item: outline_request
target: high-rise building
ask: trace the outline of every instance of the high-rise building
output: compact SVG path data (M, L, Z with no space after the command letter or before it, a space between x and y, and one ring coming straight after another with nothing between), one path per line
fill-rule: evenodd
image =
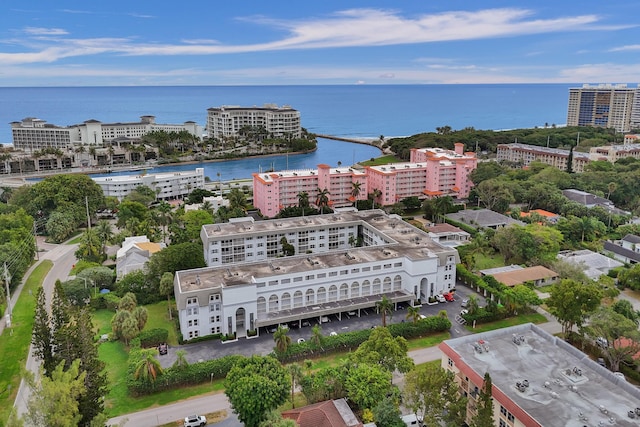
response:
M267 136L271 135L278 138L290 136L294 138L299 138L301 134L300 112L288 106L279 107L274 104L266 104L262 107L254 107L224 106L216 108L209 108L207 118L207 128L209 137L216 138L224 138L238 136L243 128L249 127L254 128L261 128L266 132Z
M638 98L637 94L640 89L627 87L627 84L606 84L592 85L586 84L579 88L570 88L568 105L567 126L591 126L609 128L613 128L618 132L628 132L631 128L632 116L636 117L637 122L640 122L640 102L635 99L636 110L633 111L634 99Z

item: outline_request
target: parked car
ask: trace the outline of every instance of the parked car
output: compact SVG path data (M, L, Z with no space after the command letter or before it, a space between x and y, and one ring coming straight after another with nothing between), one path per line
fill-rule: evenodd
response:
M207 423L206 417L202 415L190 415L190 416L184 418L184 427L201 427L206 425Z
M321 323L328 323L332 321L326 316L322 316L321 319Z
M297 343L300 344L305 342L305 339L303 338L298 338Z
M455 301L454 294L450 292L448 293L446 293L443 295L445 300L451 302Z
M166 355L168 352L168 345L165 343L158 345L158 351L160 355Z
M466 298L462 300L461 305L462 308L467 308L469 304L469 300L470 299Z
M460 315L461 316L467 315L470 312L466 309L462 309L464 310L461 310Z
M445 303L446 301L445 297L443 295L439 294L435 296L436 301L439 303Z
M337 333L335 331L331 331L333 332L330 332L330 336L337 336Z
M602 337L597 337L596 342L597 345L602 348L608 348L609 346L608 341L606 338Z

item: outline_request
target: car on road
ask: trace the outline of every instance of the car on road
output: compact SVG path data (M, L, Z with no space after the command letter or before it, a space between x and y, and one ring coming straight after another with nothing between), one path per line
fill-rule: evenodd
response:
M469 300L470 299L466 298L462 300L461 305L462 308L467 308L469 304Z
M337 333L335 331L331 331L333 332L330 332L330 336L337 336Z
M184 427L201 427L206 425L207 423L206 417L202 415L190 415L190 416L184 418Z
M298 338L297 343L300 344L305 342L305 339L303 338Z
M444 296L440 294L439 294L435 296L435 298L438 303L442 303L446 302L446 300Z
M462 309L464 310L461 310L460 315L461 316L467 315L470 312L466 309Z
M443 294L445 300L451 302L455 301L454 294L450 292Z

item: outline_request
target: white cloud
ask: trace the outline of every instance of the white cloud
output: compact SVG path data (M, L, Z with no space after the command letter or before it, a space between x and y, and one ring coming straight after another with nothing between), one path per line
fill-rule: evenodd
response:
M286 32L285 37L265 43L238 45L225 45L207 40L194 43L189 41L178 44L143 43L119 38L98 38L86 40L61 38L68 32L58 29L26 29L29 34L41 36L59 36L48 42L55 44L56 50L38 45L42 52L59 52L62 58L85 55L94 55L107 52L130 56L206 55L284 50L395 45L481 39L518 36L522 35L574 31L601 30L606 28L595 25L600 18L596 15L582 15L548 19L534 19L532 10L509 8L472 11L457 11L408 17L394 11L373 9L351 9L338 12L328 17L291 21L267 19L263 17L253 17L250 21ZM2 59L11 63L18 63L21 58L36 58L44 55L48 61L56 61L55 57L47 55L16 53L4 53ZM88 44L101 45L100 49L77 48ZM66 11L70 13L85 13L81 11ZM26 40L25 45L34 50ZM37 42L46 42L41 38Z
M627 45L610 49L610 52L629 51L633 51L640 50L640 44L637 44L633 45Z
M57 28L48 28L32 27L28 27L23 30L26 34L38 36L56 36L67 35L68 33L66 30Z

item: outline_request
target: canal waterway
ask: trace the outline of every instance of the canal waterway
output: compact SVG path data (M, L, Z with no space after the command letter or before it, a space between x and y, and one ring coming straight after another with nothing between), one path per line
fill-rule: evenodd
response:
M382 155L380 149L370 145L319 138L317 151L305 154L295 154L245 158L234 160L230 160L158 166L148 169L146 173L162 173L194 170L198 168L204 168L205 177L209 177L210 181L225 181L251 178L253 173L271 170L290 170L315 169L320 164L325 164L336 167L339 163L344 167ZM108 174L91 174L92 177L135 174L138 172L126 171L115 171Z

